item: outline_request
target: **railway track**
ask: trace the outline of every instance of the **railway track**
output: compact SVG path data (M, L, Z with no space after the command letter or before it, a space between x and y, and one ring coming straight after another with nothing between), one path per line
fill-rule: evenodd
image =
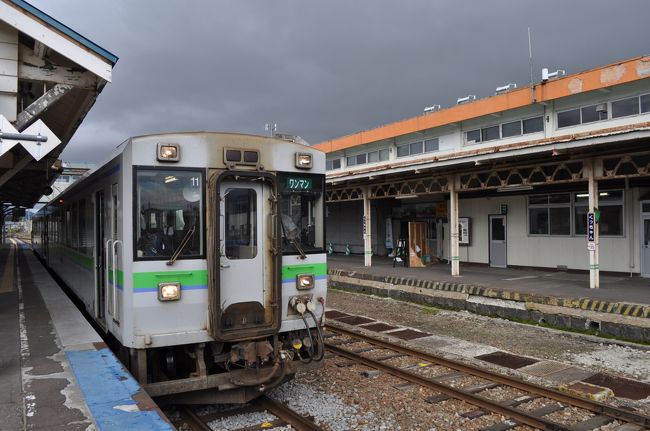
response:
M577 431L594 430L606 425L619 424L609 429L620 431L635 431L650 428L650 417L614 407L538 385L510 376L500 374L461 362L422 352L377 338L351 331L339 325L332 326L330 322L327 327L326 348L332 353L407 381L433 390L441 394L428 402L441 402L450 398L461 400L474 405L479 409L468 414L477 417L488 412L495 413L510 418L485 428L484 431L503 431L523 425L545 430L562 430L569 429ZM574 407L594 413L589 419L575 424L563 424L544 417L570 407ZM524 394L509 400L503 401L491 399L489 395L490 390L499 387L514 388ZM404 358L416 358L420 366L401 367L390 362ZM470 378L480 378L481 383L468 386L457 386L450 382ZM542 406L530 411L518 407L535 400L544 402ZM426 371L436 367L435 376L427 376ZM345 347L357 345L357 349Z
M217 413L213 413L205 415L199 415L190 407L184 406L179 410L180 415L178 419L173 422L177 429L185 431L213 431L207 423L229 416L242 415L266 411L277 418L275 420L265 421L256 424L235 429L237 431L271 430L278 427L283 427L290 426L294 429L300 431L319 431L323 429L314 422L313 417L302 415L285 405L266 396L262 396L244 407Z

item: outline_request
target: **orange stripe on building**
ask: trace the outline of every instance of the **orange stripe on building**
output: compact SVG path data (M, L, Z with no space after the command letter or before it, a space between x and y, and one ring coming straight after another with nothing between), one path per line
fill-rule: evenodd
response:
M535 102L532 100L530 87L521 88L510 92L481 99L466 104L453 106L442 110L399 121L368 130L316 144L314 147L328 153L424 130L531 105L577 94L601 89L650 77L650 55L631 59L549 81L534 85Z

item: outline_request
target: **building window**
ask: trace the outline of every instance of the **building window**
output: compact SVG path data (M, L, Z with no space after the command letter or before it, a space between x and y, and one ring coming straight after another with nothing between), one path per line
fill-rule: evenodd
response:
M607 104L603 103L601 104L586 106L581 108L581 120L583 124L586 123L594 122L608 119Z
M357 165L366 164L367 162L367 155L368 154L364 153L363 154L359 154L354 156L348 156L346 162L347 160L347 166L353 166Z
M438 151L439 147L439 138L432 138L434 139L429 139L424 141L424 151L427 152L431 152Z
M617 118L626 116L635 115L639 113L639 97L633 97L612 102L612 118Z
M471 130L465 132L465 139L466 143L476 143L516 136L543 131L544 129L543 116L509 122L487 127L480 129Z
M580 124L581 120L580 119L580 109L579 108L570 110L566 111L557 113L558 124L558 128L568 127Z
M389 152L387 148L383 150L376 151L370 152L368 154L368 163L372 163L377 162L384 161L388 160L389 156Z
M397 157L403 157L415 155L430 152L437 151L439 147L439 138L433 138L423 141L419 141L407 144L401 145L397 147Z
M420 154L423 152L423 143L421 142L410 143L410 153L411 155Z
M623 236L623 190L614 190L612 191L603 191L599 192L598 207L600 211L600 219L598 223L599 234L605 236ZM587 230L588 196L587 192L574 193L574 229L575 235L587 235Z
M501 129L501 134L503 138L521 135L522 133L522 128L521 121L517 121L513 122L507 123L502 124Z
M646 94L648 95L644 95L640 96L641 113L645 113L650 112L650 94Z
M339 158L335 159L327 160L326 163L326 170L331 170L340 169L341 167L341 159Z
M523 126L523 134L535 133L544 131L544 127L543 116L540 116L522 120Z
M410 153L409 149L409 145L403 145L397 147L397 157L404 157L409 155Z
M540 235L567 236L571 234L571 219L570 215L571 211L571 196L567 193L562 194L540 195L528 196L529 232L530 235Z
M389 152L387 148L383 150L379 150L367 153L364 153L352 156L347 156L346 161L348 167L381 161L385 161L389 159ZM340 160L338 166L331 169L336 169L340 168ZM332 166L336 166L333 163ZM330 170L329 166L327 169Z
M493 140L500 139L499 125L496 126L492 126L485 128L481 129L481 135L482 141L488 141Z
M475 129L477 130L473 130L465 132L465 139L467 143L477 143L481 142L481 130L479 129Z

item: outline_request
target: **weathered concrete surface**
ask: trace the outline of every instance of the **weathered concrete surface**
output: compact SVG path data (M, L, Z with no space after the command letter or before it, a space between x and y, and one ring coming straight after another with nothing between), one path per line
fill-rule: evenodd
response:
M407 277L364 272L358 269L350 270L331 268L329 272L330 287L436 306L465 310L484 315L493 315L505 318L545 323L553 326L578 330L595 329L601 333L633 341L650 342L650 305L629 303L621 301L615 302L590 298L574 298L529 292L520 292L472 284L466 282L441 281L414 278L418 272L414 271Z

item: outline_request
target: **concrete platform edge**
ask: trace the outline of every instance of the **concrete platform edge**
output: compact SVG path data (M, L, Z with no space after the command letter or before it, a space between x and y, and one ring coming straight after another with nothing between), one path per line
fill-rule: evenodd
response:
M479 314L496 316L504 318L543 323L556 327L577 330L597 329L600 334L637 342L650 342L650 305L606 302L583 298L573 299L522 293L459 283L421 280L413 278L380 276L354 271L329 269L329 285L334 288L361 293L366 293L428 305L465 310Z
M31 274L32 280L41 296L51 324L54 330L53 335L60 353L56 355L67 375L69 386L65 389L69 395L68 407L80 410L86 418L94 422L90 429L96 429L102 431L125 430L170 430L174 429L165 416L149 396L107 347L99 335L31 252L28 246L22 243L18 244ZM41 376L31 376L30 371L22 377L31 380L45 378Z

